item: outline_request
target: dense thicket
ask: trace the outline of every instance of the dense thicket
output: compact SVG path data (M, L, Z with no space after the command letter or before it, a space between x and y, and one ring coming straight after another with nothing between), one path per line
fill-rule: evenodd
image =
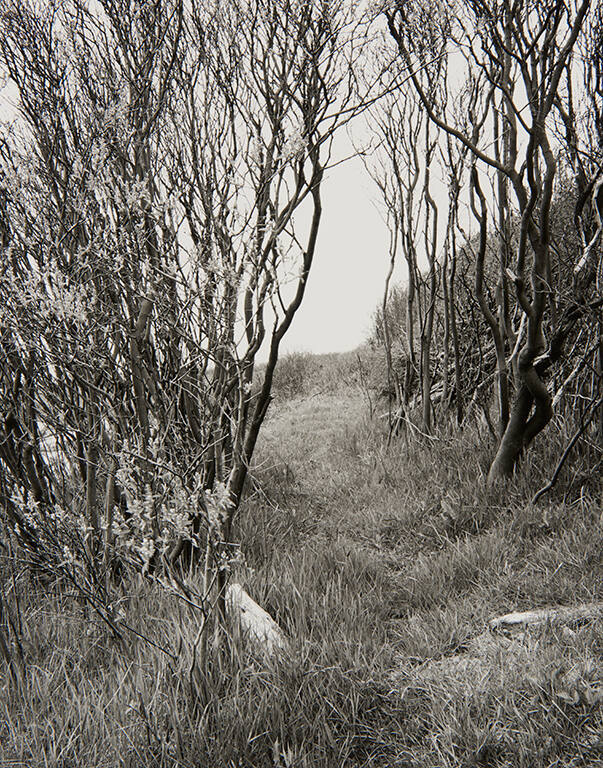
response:
M602 10L587 0L443 0L436 5L417 0L372 3L370 35L358 36L348 3L287 0L215 3L105 0L99 3L11 0L1 11L0 65L14 108L0 142L0 391L3 403L0 467L4 522L34 559L107 568L112 560L130 557L146 569L202 548L216 556L217 573L228 558L231 526L270 399L279 346L304 296L322 214L321 186L335 131L365 104L372 143L378 146L373 167L391 230L390 272L376 332L386 352L388 388L397 405L392 431L415 421L428 433L453 410L459 426L476 406L483 409L499 442L489 479L511 475L521 454L557 413L576 412L603 433L600 233L603 204ZM402 256L409 278L404 291L390 291L392 269ZM263 346L269 362L258 371L255 359Z
M388 26L380 50L393 58L387 77L393 91L375 105L371 118L381 143L371 170L381 192L392 234L391 263L403 256L409 274L407 287L392 291L388 283L375 330L387 353L390 390L399 403L391 428L406 425L419 405L421 428L429 432L437 421L446 421L453 405L459 425L476 403L481 405L499 444L490 471L490 481L512 474L522 453L556 414L571 413L598 423L599 446L603 437L601 402L601 221L603 213L601 174L603 163L601 60L602 11L588 2L522 2L464 0L438 3L436 15L430 4L409 1L377 4L378 17ZM490 423L490 404L495 394L496 414Z
M349 14L344 3L272 1L211 3L155 0L47 1L10 0L0 14L0 70L13 106L0 140L0 398L2 402L0 477L4 523L39 564L49 561L99 574L115 559L130 558L144 568L175 561L183 551L208 549L220 573L231 556L230 528L268 404L280 344L303 298L322 214L321 185L333 135L351 113ZM268 362L255 376L255 358L263 346ZM301 225L294 215L304 209Z

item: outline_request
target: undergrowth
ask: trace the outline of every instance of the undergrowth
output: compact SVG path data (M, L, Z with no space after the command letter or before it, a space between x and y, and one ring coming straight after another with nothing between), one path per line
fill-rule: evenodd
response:
M557 427L532 450L510 485L486 490L485 477L493 447L487 432L478 424L464 431L390 440L377 408L372 419L359 382L278 402L267 422L236 531L245 560L232 575L277 620L291 641L289 652L268 659L232 626L227 634L211 623L201 638L199 611L147 579L126 574L115 607L134 630L119 641L63 583L38 584L5 552L2 561L2 624L7 644L0 674L0 766L181 766L289 768L363 766L429 768L455 766L523 766L531 768L603 765L601 664L603 636L600 618L569 627L550 625L508 636L488 631L488 620L504 612L601 601L603 538L600 478L587 473L589 458L584 451L564 469L557 485L535 505L534 492L545 484L566 443L569 428Z

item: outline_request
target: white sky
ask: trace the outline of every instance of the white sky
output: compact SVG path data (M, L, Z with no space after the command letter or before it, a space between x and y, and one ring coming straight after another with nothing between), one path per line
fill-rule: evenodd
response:
M323 210L315 257L303 302L289 330L283 340L281 349L285 352L300 351L319 353L352 350L366 340L371 330L371 316L382 299L386 274L389 266L389 236L387 228L375 206L378 191L365 169L361 159L355 157L331 169L325 179L322 191ZM403 274L400 268L397 279L402 280Z

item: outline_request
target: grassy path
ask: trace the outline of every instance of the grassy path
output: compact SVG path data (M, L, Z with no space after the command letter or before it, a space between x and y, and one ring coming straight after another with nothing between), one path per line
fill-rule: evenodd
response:
M558 604L569 605L601 598L603 534L598 503L588 497L572 507L557 503L532 510L522 498L521 479L513 497L484 491L481 449L470 441L444 437L415 447L411 454L386 448L380 425L367 420L361 395L347 392L286 402L270 419L260 449L259 477L272 502L272 511L263 510L262 529L272 531L272 548L262 547L254 558L253 511L246 513L248 554L258 569L255 575L260 597L293 635L313 642L321 658L338 658L342 668L353 668L380 687L396 681L382 713L384 722L404 711L405 733L391 734L381 764L434 766L479 765L595 765L602 761L602 630L600 621L585 622L581 627L546 626L511 637L496 636L486 630L488 619L507 611Z
M600 620L570 626L544 625L534 630L507 635L487 632L487 620L506 611L595 601L603 598L603 527L599 498L585 488L568 500L553 496L535 509L526 501L554 462L546 444L510 489L486 492L482 482L490 448L478 433L413 442L408 451L402 440L388 449L380 420L368 420L362 393L350 386L275 403L263 431L246 501L237 526L245 561L231 574L274 616L292 640L292 652L283 659L264 660L236 633L217 642L199 643L199 610L176 599L167 588L136 577L129 581L114 609L156 646L130 634L121 646L64 585L42 590L20 571L4 574L5 593L0 596L20 626L24 665L18 669L0 668L0 766L112 768L478 768L553 768L603 765L603 631Z

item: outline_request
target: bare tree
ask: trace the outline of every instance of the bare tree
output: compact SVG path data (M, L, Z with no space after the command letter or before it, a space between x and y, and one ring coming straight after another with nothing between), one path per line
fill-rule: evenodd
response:
M543 379L547 371L561 358L565 340L588 305L585 282L574 296L574 301L558 308L552 285L551 212L558 167L553 119L556 102L562 92L562 79L589 10L589 0L581 0L567 4L546 1L535 3L487 2L483 0L467 0L454 6L440 3L437 14L429 13L419 1L385 4L387 24L428 118L440 129L464 145L476 163L472 172L473 205L482 233L480 256L489 219L479 176L493 171L498 181L500 255L498 317L480 301L497 344L501 422L505 424L505 340L510 338L517 351L518 390L488 476L491 482L512 473L523 450L543 430L552 417L552 398ZM447 111L441 111L417 72L425 68L426 53L435 54L433 40L447 43L479 87L479 99L464 126ZM505 178L513 191L519 225L512 266L508 266L508 223L510 219ZM510 329L507 282L513 286L517 310L525 319L525 336L514 338L524 326L521 322ZM483 284L479 274L475 283L478 297ZM547 322L550 333L547 340L543 328Z
M421 420L423 429L429 433L433 426L433 402L432 398L434 329L440 280L438 206L433 196L432 172L437 160L438 135L425 120L415 93L404 84L398 63L394 62L387 71L386 93L371 108L370 121L378 142L376 149L366 164L379 190L390 234L390 267L386 283L381 316L388 374L396 382L394 387L403 419L406 420L414 378L418 380L421 392ZM403 382L393 374L392 341L387 308L391 279L399 250L403 254L408 273L408 282L406 294L407 308L404 332L405 340L405 373ZM435 67L425 69L425 87L432 91L435 99L445 99L445 94L438 93L439 77L445 66L445 58L440 56ZM401 336L401 329L395 329L396 335ZM396 86L396 81L402 81L402 86Z
M84 530L90 562L98 563L101 540L105 546L104 562L131 552L145 568L208 548L220 568L230 556L231 530L259 433L267 411L280 344L302 302L314 256L322 212L321 185L336 130L353 114L352 11L342 2L313 3L308 0L255 0L251 3L151 2L100 1L93 11L80 0L39 4L10 0L1 13L0 66L15 90L16 115L5 128L0 146L2 257L0 277L0 379L5 406L1 477L13 524L32 551L42 546L41 532L62 520L71 531ZM256 366L257 354L267 347L268 362L259 373Z
M382 328L388 379L405 423L414 381L418 379L420 364L417 357L416 330L417 316L421 315L420 296L422 280L417 260L420 193L418 189L421 171L417 144L424 123L409 91L385 95L371 110L371 123L377 134L380 146L364 162L379 190L385 217L390 233L390 258L379 322ZM393 273L401 249L408 272L408 284L406 294L406 313L404 328L392 328L388 304ZM404 339L404 373L396 371L393 358L393 341L395 337ZM390 425L391 430L399 428L395 418Z

